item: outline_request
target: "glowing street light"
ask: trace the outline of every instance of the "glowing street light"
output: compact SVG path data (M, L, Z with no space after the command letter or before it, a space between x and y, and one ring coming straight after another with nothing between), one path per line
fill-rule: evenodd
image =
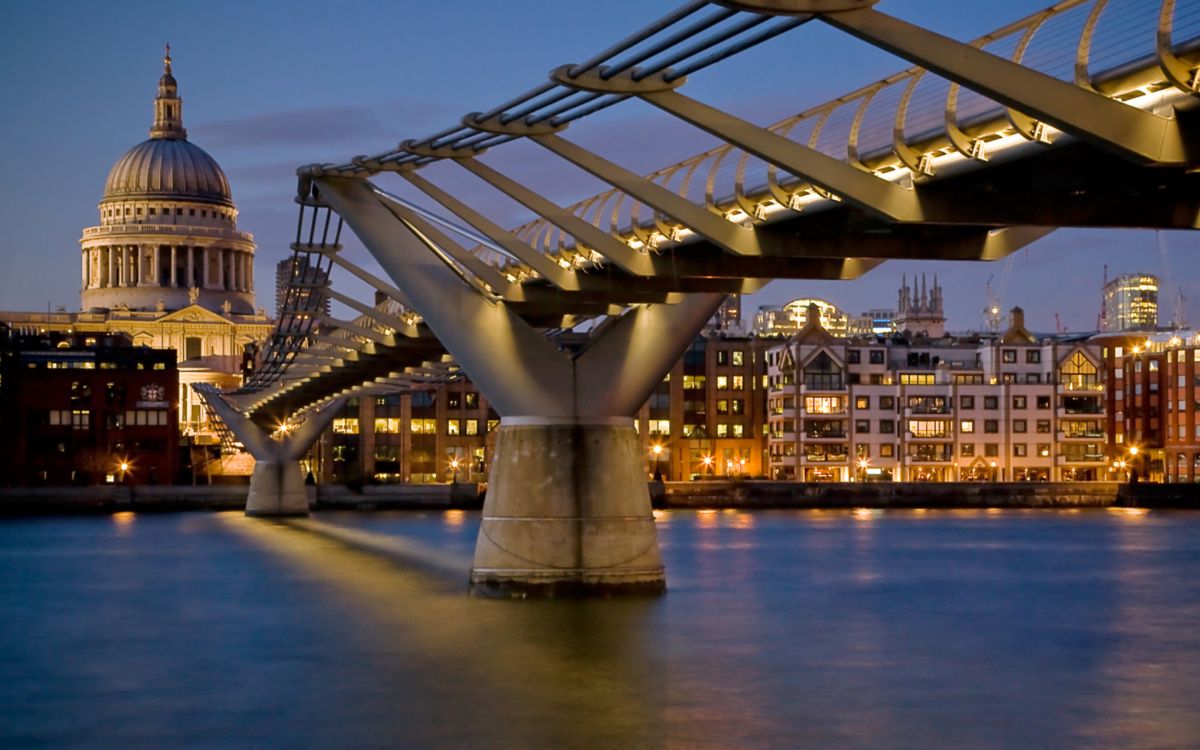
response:
M651 451L655 457L655 463L654 482L663 482L663 477L661 471L661 455L663 451L663 446L659 443L657 443L652 446Z
M452 483L457 483L457 476L460 465L460 460L456 457L450 460L449 465L453 472Z
M711 478L713 473L714 465L715 461L713 455L703 455L701 461L703 466L708 469L708 472Z

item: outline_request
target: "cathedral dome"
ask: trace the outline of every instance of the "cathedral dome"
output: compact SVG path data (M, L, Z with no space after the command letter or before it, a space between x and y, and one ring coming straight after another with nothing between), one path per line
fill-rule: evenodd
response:
M233 206L229 183L222 169L206 151L182 138L151 138L133 147L118 160L109 173L102 200L147 199L182 199Z

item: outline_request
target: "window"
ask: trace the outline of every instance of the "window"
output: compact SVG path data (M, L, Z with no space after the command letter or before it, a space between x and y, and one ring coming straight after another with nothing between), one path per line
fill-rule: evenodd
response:
M964 443L960 445L960 452L961 456L968 457L973 457L975 454L975 447L973 443Z
M401 420L398 418L391 417L387 418L374 418L374 431L378 434L392 434L399 433L401 429Z
M732 350L732 364L735 366L743 366L744 362L744 352L741 350Z
M859 396L855 398L855 408L859 410L866 410L870 409L870 398L867 396Z
M456 419L449 419L446 423L447 431L446 429L446 434L450 436L457 436L461 434L461 427L460 420Z
M732 437L736 438L740 438L744 437L744 426L741 424L732 424L731 427L731 431Z
M1012 427L1014 433L1027 433L1027 421L1023 419L1017 419L1013 420Z
M725 423L718 423L716 426L716 438L724 438L728 437L728 425Z
M335 434L359 434L359 420L354 416L349 418L334 418L332 428Z
M935 384L935 377L933 373L900 373L900 383L903 385L931 385Z
M984 432L992 434L998 433L998 420L991 419L987 420L984 420Z
M1027 406L1027 400L1026 396L1022 395L1013 396L1013 409L1025 409Z
M1037 455L1039 457L1045 458L1050 456L1051 445L1047 443L1039 443L1036 445Z
M729 353L726 351L720 350L716 352L716 364L722 366L729 365Z
M960 403L962 409L975 409L975 397L970 395L965 395L960 397Z
M895 420L880 420L878 424L880 434L895 434Z
M682 436L685 438L700 439L708 437L707 433L706 426L702 424L684 424L682 427Z
M1027 350L1026 355L1025 362L1031 364L1035 364L1040 363L1040 356L1041 352L1038 350Z
M1002 363L1016 363L1017 359L1016 349L1006 349L1002 351Z
M861 364L861 350L850 350L847 355L847 362L850 364Z
M744 390L744 377L740 375L735 375L731 377L731 386L733 390Z
M844 412L844 407L842 399L836 396L806 396L804 400L805 411L812 414L839 414Z
M188 360L200 358L202 355L202 339L199 337L185 337L185 359Z
M997 443L985 443L984 447L985 449L984 453L986 457L998 457L999 454L998 445Z
M729 413L729 404L728 400L721 399L716 401L716 410L717 414L725 415Z
M432 435L436 433L436 419L414 419L410 420L410 432L414 434L419 434Z
M1049 409L1051 406L1051 396L1036 396L1036 409Z
M465 434L469 436L474 436L479 434L479 419L467 419L465 422Z
M729 380L728 376L722 375L718 375L716 378L716 388L720 390L728 389L729 385Z
M909 432L916 438L944 438L949 436L951 422L940 420L909 420Z
M683 389L688 390L697 390L704 389L706 381L705 375L683 375Z
M464 405L466 408L473 409L478 408L479 404L479 394L476 392L466 392L464 395Z
M890 443L886 443L879 446L879 453L880 457L894 457L894 445Z
M895 397L891 396L880 396L879 401L879 408L882 410L891 410L895 409Z
M650 419L648 425L648 434L651 436L669 436L670 432L670 421L667 419Z
M1099 381L1097 369L1080 351L1076 351L1062 366L1060 370L1060 382L1070 390L1094 390ZM1120 348L1117 348L1117 356L1121 357ZM1121 377L1120 369L1118 368L1117 377Z
M744 413L744 399L733 399L730 401L731 413L735 415L740 415Z
M460 408L461 404L461 396L457 393L447 393L447 408L454 409Z
M855 420L855 432L861 434L870 434L870 420Z
M884 352L879 350L873 350L869 352L869 358L870 364L884 364Z
M960 423L960 432L966 434L975 433L975 425L974 420L962 420Z
M1036 432L1044 434L1050 433L1051 429L1051 424L1050 420L1036 420Z
M841 370L827 353L822 351L804 368L804 384L806 388L817 390L840 390L843 386L843 379Z
M1013 455L1016 457L1023 457L1027 456L1027 445L1022 443L1017 443L1013 445Z
M998 396L984 396L984 409L990 410L994 410L998 408Z

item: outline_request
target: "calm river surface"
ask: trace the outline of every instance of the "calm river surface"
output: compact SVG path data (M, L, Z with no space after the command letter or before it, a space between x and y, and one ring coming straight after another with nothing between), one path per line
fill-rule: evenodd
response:
M323 513L315 524L387 535L408 550L414 564L355 551L312 531L222 513L6 520L0 523L0 747L242 748L1200 748L1200 513L1041 510L1034 512L667 512L658 517L671 591L664 598L635 601L506 602L470 599L463 592L479 515L467 513Z

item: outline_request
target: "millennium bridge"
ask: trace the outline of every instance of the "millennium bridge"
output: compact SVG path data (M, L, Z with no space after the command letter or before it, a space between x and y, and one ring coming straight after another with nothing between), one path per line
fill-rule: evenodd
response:
M366 389L420 389L466 372L501 415L471 578L472 591L487 594L661 591L665 582L633 415L728 294L755 292L774 279L854 279L889 259L997 260L1061 227L1194 229L1200 221L1200 80L1200 3L1189 0L1066 0L970 42L951 39L877 9L875 0L725 0L689 3L585 60L566 61L526 93L383 153L298 168L298 221L286 308L255 375L238 391L203 393L210 408L256 460L246 513L281 516L308 512L299 461L347 397ZM776 36L801 46L810 23L826 24L898 56L912 67L766 127L685 95L687 79ZM716 137L723 145L646 175L638 174L571 141L570 124L635 98ZM566 207L485 163L485 152L524 139L601 180L610 189ZM436 161L456 165L528 209L538 219L507 230L421 172ZM341 255L343 231L355 233L379 266L372 271ZM383 179L401 180L445 209L431 212L384 189ZM334 289L334 269L377 290L374 305ZM341 321L323 312L327 298L359 314Z

